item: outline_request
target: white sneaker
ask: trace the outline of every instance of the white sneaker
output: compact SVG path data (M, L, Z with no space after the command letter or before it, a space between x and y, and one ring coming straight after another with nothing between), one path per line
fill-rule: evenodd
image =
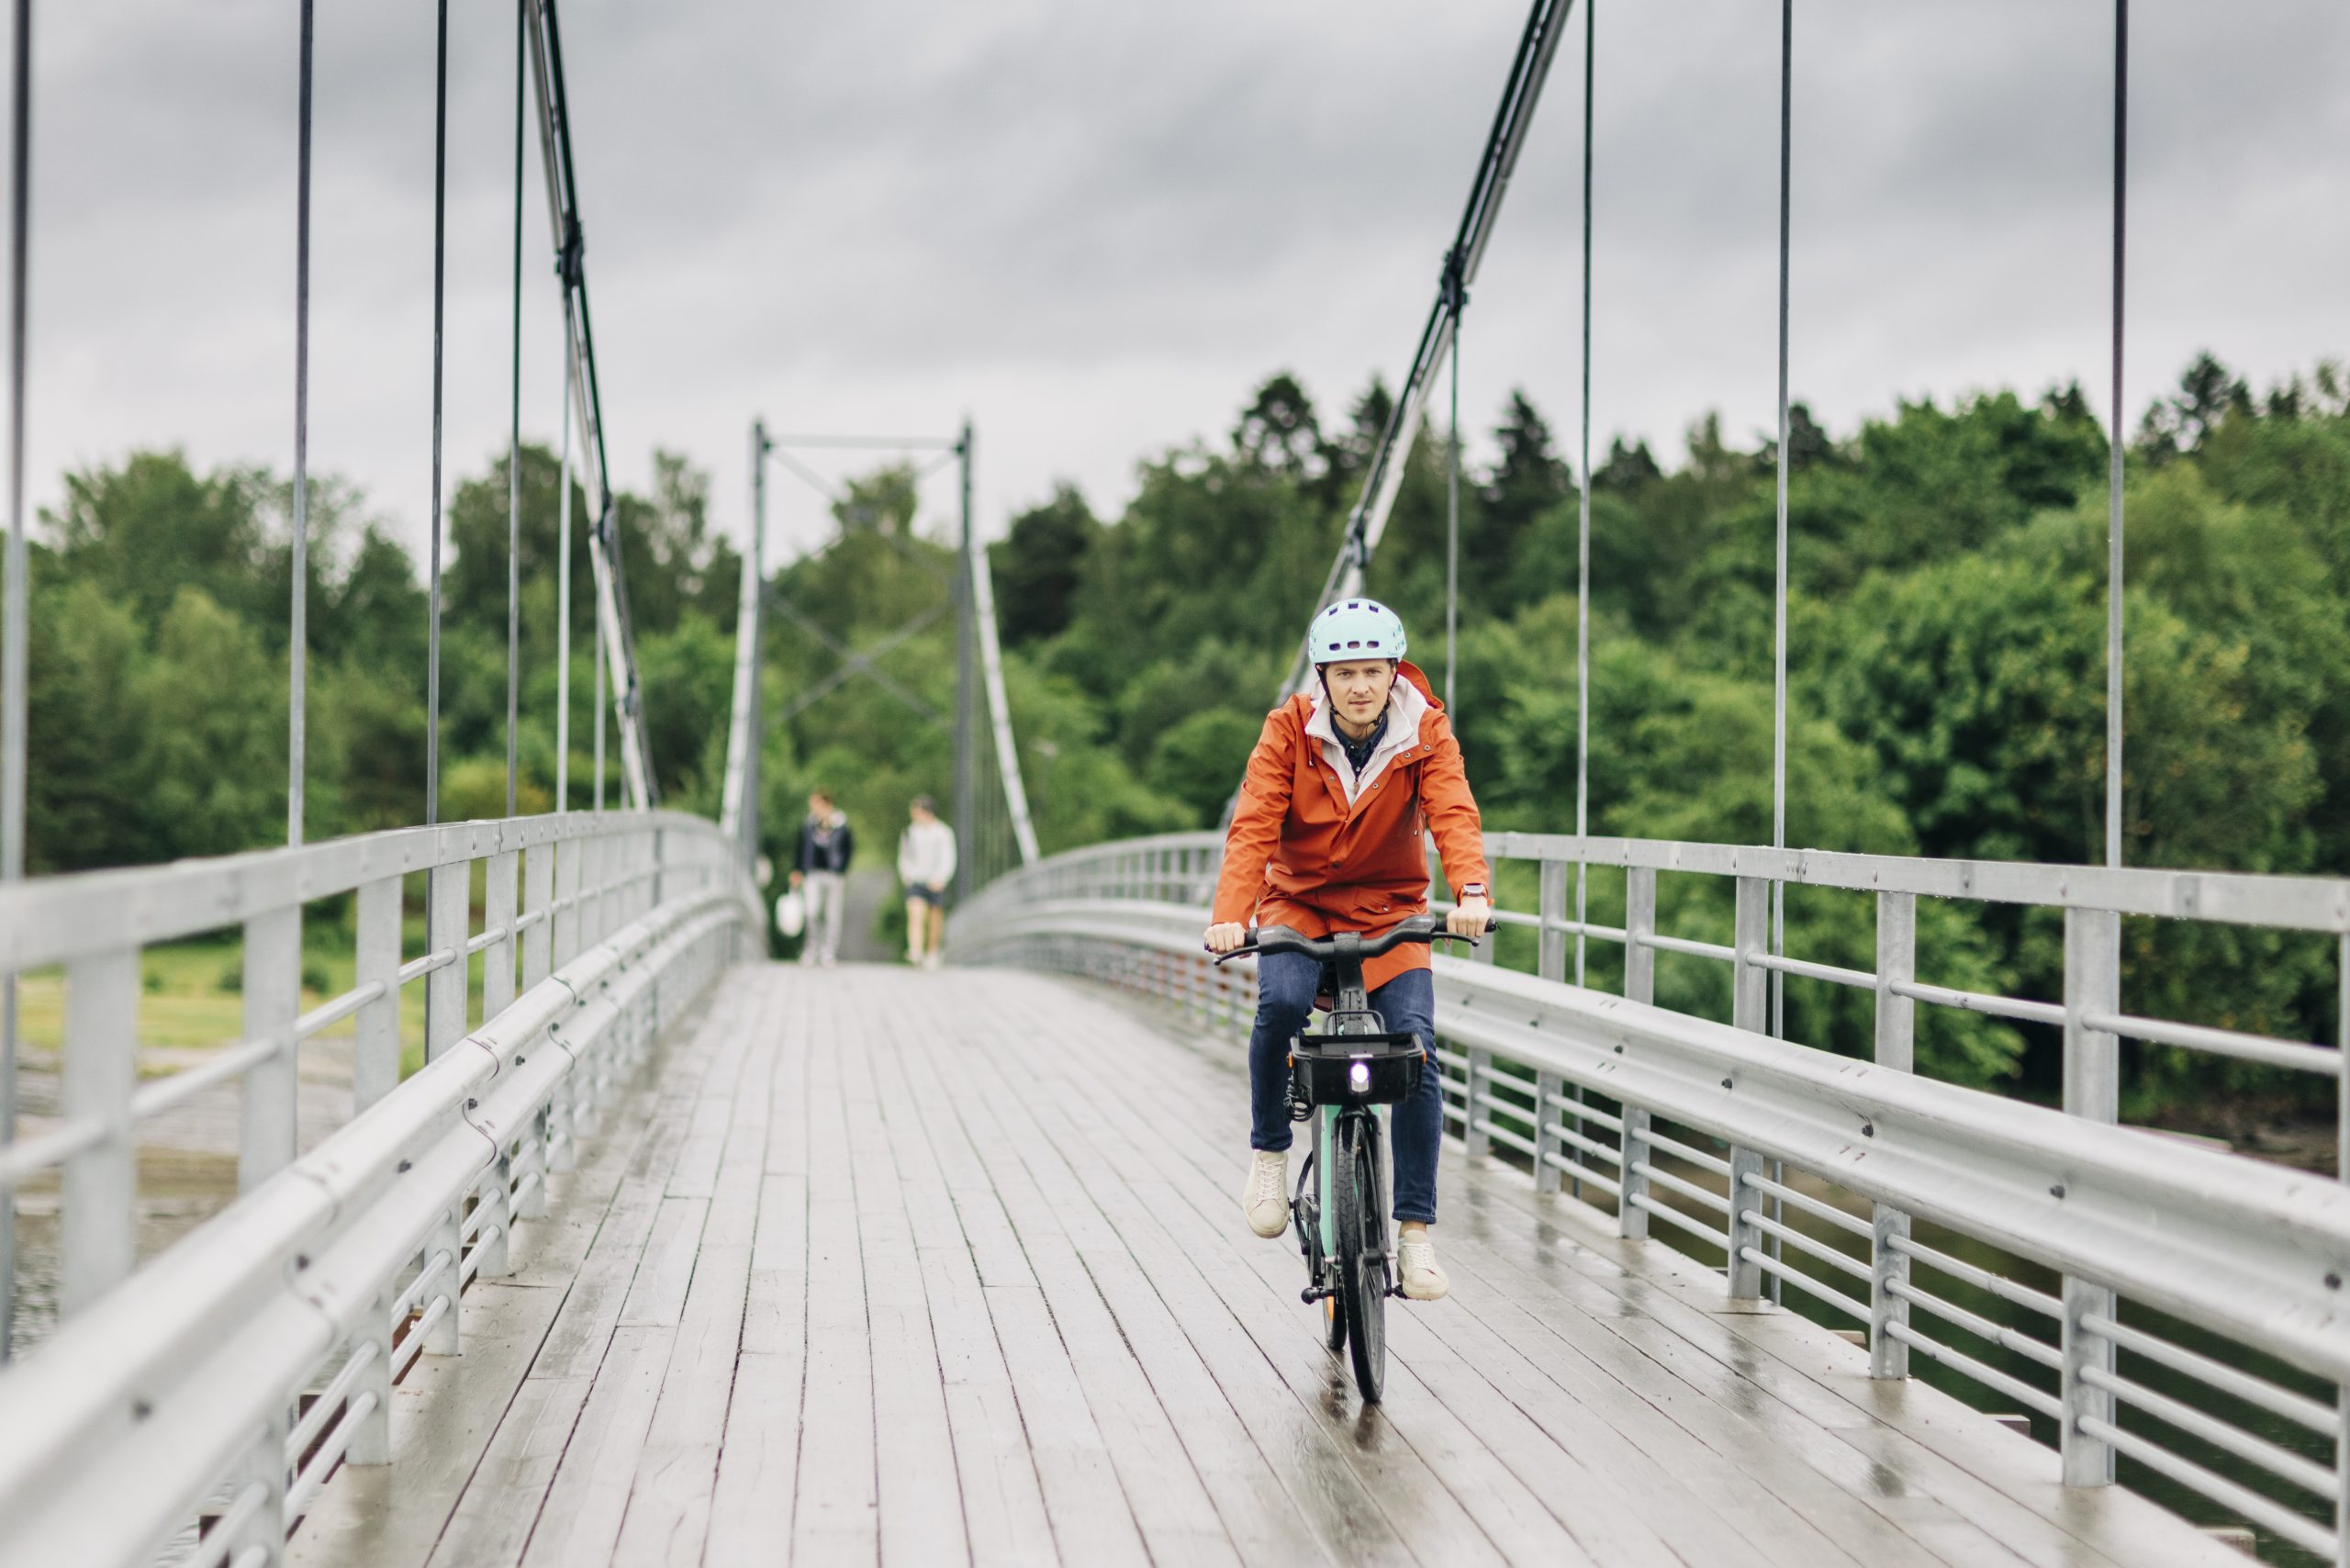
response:
M906 954L905 962L910 967L924 967L924 961L923 955L917 951L910 948Z
M1449 1294L1449 1279L1436 1261L1433 1241L1422 1240L1399 1241L1398 1260L1402 1292L1406 1298L1417 1301L1436 1301L1443 1298Z
M1289 1227L1288 1152L1256 1150L1244 1195L1244 1213L1254 1234L1266 1239L1279 1237Z
M943 959L940 950L934 949L925 958L923 967L931 970L939 970L943 966Z

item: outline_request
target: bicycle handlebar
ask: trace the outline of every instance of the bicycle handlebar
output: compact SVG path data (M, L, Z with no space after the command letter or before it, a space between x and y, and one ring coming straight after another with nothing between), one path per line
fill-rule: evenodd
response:
M1216 964L1259 953L1295 953L1327 964L1339 958L1339 935L1315 940L1282 925L1250 927L1241 946L1215 958ZM1360 960L1379 957L1407 942L1431 944L1438 940L1461 941L1476 946L1478 939L1447 931L1443 918L1429 913L1409 917L1374 937L1357 936L1354 956ZM1498 925L1489 918L1485 931L1490 935Z

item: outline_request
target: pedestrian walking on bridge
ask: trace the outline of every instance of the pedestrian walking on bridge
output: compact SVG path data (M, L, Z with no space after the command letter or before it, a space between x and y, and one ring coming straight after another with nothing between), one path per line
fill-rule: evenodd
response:
M796 863L789 879L792 887L802 889L807 906L805 944L800 958L801 965L831 967L835 964L845 899L845 875L854 854L854 834L847 818L826 790L819 789L809 794L809 811L801 828Z
M958 864L955 832L937 817L932 798L923 795L912 801L909 825L901 837L897 868L905 889L909 964L934 969L940 966L946 896Z

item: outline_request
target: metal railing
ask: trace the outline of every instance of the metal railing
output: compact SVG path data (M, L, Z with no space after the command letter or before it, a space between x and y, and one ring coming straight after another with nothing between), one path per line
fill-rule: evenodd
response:
M1499 913L1539 937L1534 974L1469 958L1435 961L1447 1131L1472 1159L1516 1163L1537 1188L1612 1211L1619 1236L1655 1238L1719 1267L1733 1299L1808 1298L1807 1312L1866 1344L1872 1376L1907 1377L1912 1351L2055 1439L2067 1484L2111 1483L2117 1456L2328 1562L2350 1563L2344 1516L2342 1384L2350 1379L2350 1190L2331 1180L2115 1124L2121 1036L2340 1078L2340 1049L2132 1015L2120 1007L2120 920L2128 915L2333 933L2350 959L2350 881L1919 859L1696 844L1498 833L1485 835L1490 857L1539 864L1537 908ZM1000 879L955 919L957 960L1055 969L1153 991L1213 1022L1244 1029L1254 1008L1247 961L1213 969L1198 945L1222 843L1198 833L1123 842L1055 857ZM2055 907L2066 924L2061 1002L1959 991L1917 979L1919 896ZM1917 1003L1959 1007L2062 1027L2066 1105L2055 1110L1919 1077L1912 1071ZM1866 891L1877 901L1876 965L1870 972L1774 956L1765 926L1774 881ZM1766 1029L1774 971L1874 992L1873 1062L1772 1038ZM1736 933L1728 946L1657 930L1659 874L1732 879ZM1733 1016L1727 1025L1654 1005L1656 953L1713 959L1730 969ZM1627 921L1615 928L1567 917L1577 860L1625 870ZM1621 997L1566 983L1570 937L1618 943L1626 953Z
M175 1542L185 1564L269 1564L338 1464L389 1462L391 1388L422 1355L458 1352L466 1286L508 1272L512 1225L544 1212L549 1175L569 1170L619 1083L655 1036L763 926L737 848L710 823L668 812L549 816L408 830L224 859L38 880L0 890L0 969L62 965L67 983L58 1126L0 1151L0 1191L54 1169L62 1178L57 1330L0 1381L0 1562L141 1565ZM208 1089L240 1084L238 1201L134 1271L136 1162L141 1122ZM140 1084L136 1054L142 948L221 928L242 926L244 1037L193 1068ZM353 1117L306 1153L297 1153L297 1068L301 1043L343 1019L353 1020ZM352 896L356 982L302 1012L304 905ZM399 994L424 986L424 1063L402 1081ZM420 872L426 882L427 950L401 959L403 883ZM468 969L481 956L480 1025L469 1028ZM477 930L470 894L477 875L484 890Z

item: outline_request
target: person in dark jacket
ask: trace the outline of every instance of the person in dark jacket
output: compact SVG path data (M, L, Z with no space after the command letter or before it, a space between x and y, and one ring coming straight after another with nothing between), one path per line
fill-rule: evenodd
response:
M792 886L802 890L807 906L807 935L800 960L803 965L831 967L835 963L845 902L845 876L854 853L854 834L847 819L826 790L816 790L809 797L809 812L802 823L795 866L789 877Z

